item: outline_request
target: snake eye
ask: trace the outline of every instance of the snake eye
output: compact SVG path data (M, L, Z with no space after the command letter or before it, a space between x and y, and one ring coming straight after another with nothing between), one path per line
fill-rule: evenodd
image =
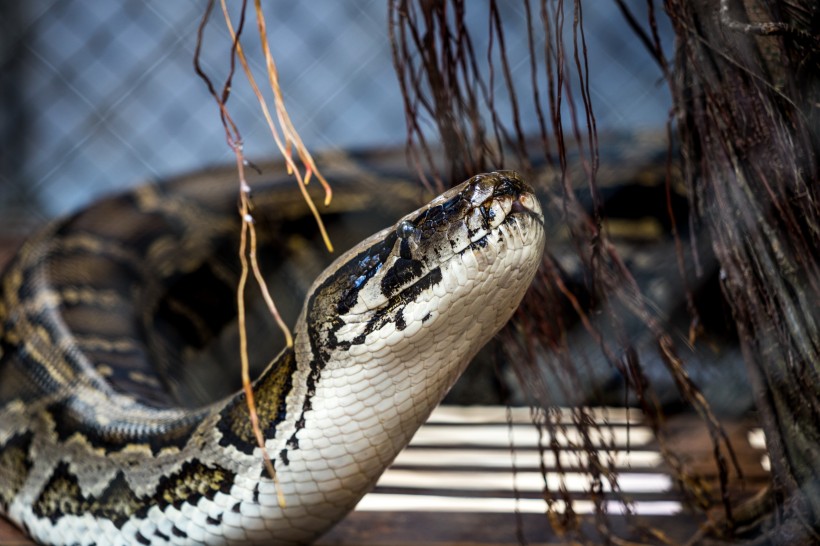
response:
M400 223L397 227L396 232L398 237L402 239L406 239L412 236L416 229L412 222L405 220Z

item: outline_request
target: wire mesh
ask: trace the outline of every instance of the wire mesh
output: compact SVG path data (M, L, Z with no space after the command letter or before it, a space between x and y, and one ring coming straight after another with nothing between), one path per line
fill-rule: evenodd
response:
M0 215L4 228L73 211L101 194L115 191L150 178L165 177L217 163L229 163L233 157L225 142L216 106L192 68L197 28L205 3L193 1L157 3L128 1L120 3L40 0L0 4L0 97ZM387 4L386 0L293 2L282 0L266 3L272 50L276 58L287 106L306 144L314 150L400 146L406 136L400 91L393 70L387 31ZM619 131L663 125L670 107L669 95L659 84L659 72L612 2L586 1L585 8L593 101L601 131ZM251 158L271 158L274 148L251 91L237 77L230 105L245 139L246 155ZM219 81L229 68L230 37L215 13L206 32L202 60L204 68ZM519 3L501 3L505 24L524 33L524 11ZM522 59L513 69L513 76L526 77L526 40L510 40L510 57ZM468 23L479 29L486 25L486 1L469 3ZM246 46L252 65L261 70L263 66L258 44L249 32ZM476 43L479 52L487 44Z

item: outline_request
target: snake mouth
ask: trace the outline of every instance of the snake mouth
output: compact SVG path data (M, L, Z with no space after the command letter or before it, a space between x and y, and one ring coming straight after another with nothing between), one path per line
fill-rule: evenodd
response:
M487 240L490 234L501 226L506 225L520 224L525 218L533 222L543 229L544 219L540 205L531 188L519 178L515 171L498 171L471 178L458 196L447 201L462 199L468 203L461 219L454 221L448 232L454 254L458 254Z
M532 193L521 194L518 199L513 200L511 207L511 214L521 214L531 216L536 221L543 226L544 222L544 218L537 200Z

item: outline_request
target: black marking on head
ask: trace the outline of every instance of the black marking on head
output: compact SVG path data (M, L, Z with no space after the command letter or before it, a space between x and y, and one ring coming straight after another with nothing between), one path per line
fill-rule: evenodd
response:
M237 513L237 514L241 513L241 502L237 502L232 506L231 510L233 513Z
M143 536L140 531L136 531L135 538L137 542L144 545L149 546L151 545L151 541Z
M386 272L382 278L381 287L383 293L388 299L413 280L421 276L423 269L422 263L419 260L399 258L395 262Z
M81 405L82 401L71 398L49 406L46 410L50 415L54 423L54 431L62 443L78 432L88 439L91 444L104 449L106 453L117 452L133 444L144 445L151 449L152 454L157 455L162 448L171 447L183 448L187 444L205 414L195 414L190 419L170 425L165 430L148 432L134 429L131 423L116 421L103 426L88 422L87 416L83 417L81 408L76 409L72 407L75 403Z
M345 285L349 287L339 298L337 305L337 313L341 315L346 314L356 303L360 290L381 268L393 249L398 235L393 231L382 241L373 245L356 256L341 268L334 277L344 279Z
M407 326L406 321L404 315L404 311L402 307L396 311L395 322L396 328L399 332L405 330Z
M220 525L222 520L222 514L220 513L217 518L212 518L214 517L208 516L206 519L206 523L209 525ZM168 540L170 539L165 539Z
M425 323L432 318L432 314L433 313L429 312L422 318L422 323Z
M449 221L454 213L458 211L459 207L465 208L469 205L461 193L459 193L439 205L431 207L422 212L411 221L418 228L427 230L435 228L444 223Z
M400 239L400 258L407 260L412 260L413 258L412 252L410 246L410 242L407 238Z
M292 378L296 368L296 361L292 349L286 349L254 386L256 407L263 434L266 438L275 438L277 425L287 417L286 399L292 388ZM220 445L224 447L231 445L246 454L252 454L257 445L256 439L252 429L244 393L240 393L231 400L226 407L221 410L217 427L221 433Z
M0 449L0 467L4 478L0 483L0 506L5 512L13 499L22 488L27 478L32 465L29 453L33 437L31 432L13 435Z
M382 328L387 323L394 322L400 331L407 327L402 311L404 302L415 300L420 293L436 285L442 281L441 267L437 267L416 282L392 297L388 304L378 310L368 322L363 332L348 343L341 343L337 346L346 349L351 345L358 345L365 342L367 335Z
M171 530L172 534L177 537L182 538L184 539L188 537L187 533L184 531L180 529L175 525L171 527Z
M167 535L163 533L158 529L155 529L154 534L156 536L162 540L166 541L167 542L171 540L170 536Z
M443 223L446 219L446 211L443 205L440 205L429 208L424 215L424 223L423 221L425 227L431 227Z

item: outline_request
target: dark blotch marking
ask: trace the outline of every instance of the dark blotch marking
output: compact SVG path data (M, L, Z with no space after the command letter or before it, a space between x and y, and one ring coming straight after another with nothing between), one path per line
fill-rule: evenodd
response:
M60 462L51 477L32 506L32 510L38 517L47 518L54 524L63 515L79 516L87 512L97 517L110 520L119 530L126 521L143 507L145 499L138 498L130 488L121 472L112 480L99 497L83 495L79 487L77 477L70 472L67 462Z
M263 434L267 438L275 438L277 425L286 418L286 399L292 388L292 377L296 367L296 362L292 348L283 352L267 373L258 379L254 387L256 407ZM231 445L246 454L252 454L257 445L253 432L244 393L239 393L221 412L217 426L222 434L220 445L224 447Z
M381 242L374 245L363 251L343 266L331 280L343 279L343 286L348 287L338 299L337 306L337 313L344 316L356 303L360 289L379 271L392 250L398 237L396 233L392 232Z
M214 518L210 516L209 515L206 519L206 523L209 525L217 526L217 525L221 524L222 519L222 515L220 514L218 518Z
M174 525L171 530L172 534L175 536L183 539L188 537L187 533L176 526Z
M76 476L70 472L68 463L60 462L31 508L38 517L50 519L54 523L64 515L79 516L87 512L98 518L110 520L119 530L131 516L145 518L149 509L154 505L163 510L172 505L179 509L184 502L195 504L204 497L212 500L217 492L229 493L235 478L233 473L220 467L209 467L195 460L185 463L177 473L161 478L154 495L138 497L129 486L122 472L118 473L98 497L84 495L80 490Z
M138 531L135 536L136 541L141 544L145 545L150 546L151 542L150 540L145 537Z
M403 309L399 309L396 313L395 320L396 329L399 331L403 331L407 325L406 320L404 316Z
M450 220L453 214L457 213L460 207L463 207L469 203L463 198L461 194L458 194L439 205L430 208L421 213L411 221L419 228L424 229L434 228Z
M406 239L402 239L399 246L400 252L400 256L402 259L411 260L413 259L412 253L410 247L410 242Z
M158 529L155 529L154 534L156 536L162 540L167 541L171 541L170 536L167 535L163 533Z
M485 228L487 226L494 215L490 213L490 209L482 205L478 209L480 212L484 221Z
M399 258L395 262L385 274L381 283L381 288L384 295L389 298L415 279L421 276L423 268L419 260Z
M31 464L29 454L33 436L31 432L13 435L0 449L0 481L3 485L0 489L0 504L5 512L12 500L22 488L31 469Z
M358 345L365 342L367 335L381 328L386 324L392 321L396 323L397 329L403 329L407 327L402 312L403 307L402 304L416 299L420 293L441 282L442 278L441 268L438 267L432 270L418 281L392 297L385 306L375 313L366 326L364 332L357 336L349 345Z
M232 512L237 513L237 514L241 513L241 502L237 502L231 507Z
M259 484L257 483L254 487L252 501L258 505L260 492L259 488Z
M188 442L205 414L195 414L192 418L169 425L165 430L144 432L136 431L131 433L125 432L134 430L129 423L117 421L104 425L99 425L88 421L88 415L93 414L92 410L84 408L81 400L70 398L57 404L50 405L46 410L53 420L56 433L60 441L64 442L73 435L78 432L87 438L94 446L103 448L106 453L117 452L133 444L146 445L151 449L152 454L157 455L161 449L172 446L182 449ZM77 406L76 410L71 406Z
M218 492L228 494L235 479L235 474L227 469L217 466L208 466L197 460L185 462L178 472L160 479L153 502L163 510L170 505L180 508L184 502L195 504L203 497L212 500Z
M291 437L287 440L287 448L294 450L298 450L300 446L299 445L299 441L297 435L299 431L305 427L305 412L311 408L304 408L303 406L303 410L299 420L295 424L295 430Z

